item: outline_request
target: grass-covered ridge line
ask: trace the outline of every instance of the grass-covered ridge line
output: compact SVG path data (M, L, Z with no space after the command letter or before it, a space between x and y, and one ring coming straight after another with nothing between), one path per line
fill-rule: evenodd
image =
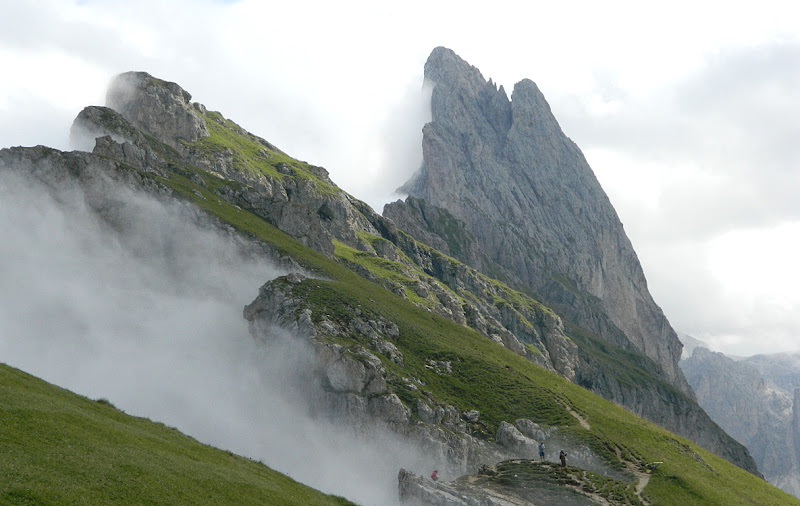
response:
M290 157L263 139L249 133L232 121L223 117L219 112L208 111L202 114L210 135L189 144L211 158L223 154L230 154L233 160L234 169L263 175L270 178L281 180L287 177L294 177L309 180L320 193L327 194L334 194L340 191L327 180L319 176L320 169Z
M350 505L350 501L321 493L259 463L200 443L174 429L149 420L128 415L116 409L107 401L93 401L52 385L11 367L0 364L0 504L132 504L179 504Z
M386 360L385 365L388 370L397 374L422 380L426 385L421 389L430 393L440 402L451 404L462 410L476 409L481 410L480 435L492 439L501 421L529 418L538 423L549 425L571 426L577 424L558 400L558 394L543 385L530 381L523 372L507 367L508 358L525 363L529 362L473 331L444 318L436 316L380 288L367 290L367 284L355 284L309 279L298 285L293 291L312 312L312 318L320 318L324 315L338 323L352 317L356 308L366 315L379 315L397 324L401 334L394 342L404 354L404 364L402 368ZM428 360L450 361L453 373L448 375L440 375L425 366ZM401 391L396 392L402 397L425 399L424 392ZM504 395L497 396L498 388Z
M338 241L334 241L334 253L335 257L350 267L359 270L363 269L362 273L369 279L386 280L398 287L402 287L403 292L408 300L424 307L431 307L435 302L432 294L423 295L417 292L417 287L421 279L431 283L439 282L434 278L425 273L403 255L403 261L395 261L384 258L371 252L361 251L346 245ZM362 232L358 235L364 240L373 245L379 241L390 242L382 238ZM461 298L447 286L440 284L443 289L451 293L453 297Z
M389 260L369 251L361 251L338 242L334 242L336 257L368 278L374 280L385 287L392 286L401 287L409 300L423 307L429 307L436 303L434 294L429 293L424 296L417 291L419 281L438 284L443 290L462 302L469 302L479 306L485 301L493 305L501 312L513 312L522 326L529 330L534 328L537 320L544 315L555 318L554 312L531 297L481 273L456 259L442 253L400 231L398 242L402 241L431 258L433 263L446 272L427 272L410 260L399 245L395 250L400 260ZM464 287L460 294L438 277L457 279L459 270L467 274L485 287L482 291L478 290L474 292ZM384 238L361 232L360 239L374 247L379 243L390 243ZM542 354L540 349L533 347L535 354ZM389 280L388 284L380 280Z

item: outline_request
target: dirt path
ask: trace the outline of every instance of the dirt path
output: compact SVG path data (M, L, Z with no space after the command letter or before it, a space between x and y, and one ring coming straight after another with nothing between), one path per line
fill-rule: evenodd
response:
M648 504L642 497L641 495L644 489L648 485L650 478L650 474L639 471L640 472L635 473L639 480L636 487L636 494L643 503Z
M563 407L575 418L577 419L582 427L587 430L591 430L591 426L580 414L575 411L568 405L566 403L560 402Z
M628 471L632 473L637 478L637 482L635 490L636 495L644 505L649 505L649 503L642 495L642 493L648 484L650 479L651 474L641 469L633 463L623 458L621 450L619 448L615 448L615 452L619 461L625 465Z

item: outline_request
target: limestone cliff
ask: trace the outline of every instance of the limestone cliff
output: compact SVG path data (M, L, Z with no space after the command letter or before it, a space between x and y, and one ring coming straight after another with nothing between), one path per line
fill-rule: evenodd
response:
M613 344L648 356L663 370L663 377L687 395L693 395L678 366L681 344L666 318L650 296L641 266L614 209L577 146L561 130L540 90L528 79L515 84L510 101L504 89L484 80L480 72L448 49L440 47L433 51L425 66L425 78L434 84L431 103L432 121L423 127L423 168L400 190L445 210L466 225L466 230L476 238L480 255L476 267L483 272L495 274L518 289L532 293L569 320L597 334ZM402 218L398 206L388 206L385 213L404 228L415 228ZM453 255L464 261L475 261L476 257L454 250Z

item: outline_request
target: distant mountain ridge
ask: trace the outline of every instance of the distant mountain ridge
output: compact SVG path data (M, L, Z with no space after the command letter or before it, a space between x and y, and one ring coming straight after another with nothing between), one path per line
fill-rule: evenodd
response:
M699 346L693 349L693 354L682 361L681 366L695 391L699 402L712 418L729 434L748 447L760 470L769 482L800 498L800 354L784 353L754 356L734 359L722 353L709 351L706 347Z

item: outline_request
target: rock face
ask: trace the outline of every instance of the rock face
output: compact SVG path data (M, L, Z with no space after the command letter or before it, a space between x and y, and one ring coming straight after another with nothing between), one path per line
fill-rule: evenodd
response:
M134 126L146 134L150 135L175 148L180 148L180 141L193 142L209 135L205 121L195 112L195 107L200 108L191 104L191 95L175 83L163 81L143 72L127 72L117 76L110 85L106 98L107 106L117 111L127 118Z
M449 49L438 47L432 52L425 66L425 78L434 84L432 96L432 121L423 127L423 168L400 190L435 207L443 208L466 225L466 230L477 239L478 255L453 248L450 253L465 262L480 260L475 266L483 272L495 273L518 289L531 293L572 321L616 345L648 356L663 370L663 377L687 395L693 395L678 366L681 344L659 307L652 300L638 259L613 208L577 146L563 134L540 90L530 79L517 83L509 100L503 87L498 88ZM389 205L384 213L405 229L414 230L414 224L402 218L402 205ZM404 205L420 207L411 199Z
M764 476L769 482L791 494L800 497L800 391L797 387L800 382L800 356L787 354L759 355L738 361L716 352L698 346L691 357L682 361L681 365L702 406L723 429L747 447Z
M475 410L460 411L450 405L421 401L409 406L400 399L391 384L405 385L416 390L424 385L414 377L397 377L390 374L381 359L398 364L403 364L403 355L392 342L399 335L397 325L381 317L376 319L361 313L358 308L351 308L352 317L342 321L327 315L316 315L304 308L302 298L293 294L296 288L314 280L292 274L267 283L261 287L258 297L243 310L244 317L249 323L251 332L256 339L269 344L283 334L281 330L289 330L294 339L303 340L313 351L313 359L308 366L309 383L305 388L315 415L339 421L362 435L388 429L425 453L426 461L450 475L458 475L473 471L483 462L495 462L517 455L516 450L472 437L468 426L479 421L480 413ZM448 362L430 361L428 366L439 374L448 374ZM334 341L339 336L356 337L359 344L344 347ZM550 432L541 432L549 438ZM528 426L535 425L527 419Z
M570 506L624 504L648 504L637 491L636 478L650 481L647 472L641 472L618 479L607 478L606 487L598 487L583 470L575 468L562 469L555 463L521 460L510 460L493 465L482 465L476 474L451 481L432 480L401 469L398 475L399 495L402 503L415 506L512 506L557 504ZM608 493L611 488L615 489L616 493Z

